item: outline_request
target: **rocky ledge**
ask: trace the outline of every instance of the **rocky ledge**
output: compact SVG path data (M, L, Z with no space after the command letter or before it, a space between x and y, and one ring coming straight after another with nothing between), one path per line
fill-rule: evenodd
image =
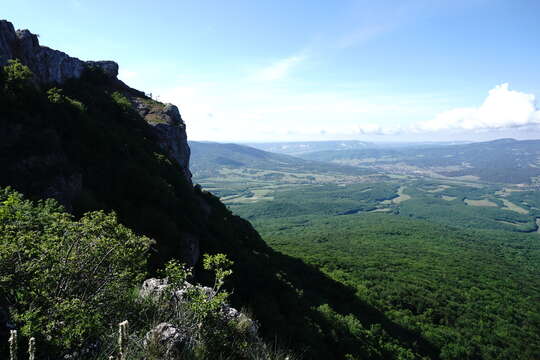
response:
M191 183L192 174L189 169L190 149L188 144L185 124L180 114L178 107L172 104L163 104L154 100L144 97L131 96L130 99L140 116L144 118L148 124L152 126L157 139L158 145L172 158L179 164L182 169L185 178Z
M17 58L31 69L36 78L37 82L47 84L52 83L56 83L60 84L71 78L79 78L85 70L90 67L98 67L102 69L104 73L115 79L118 74L118 64L112 61L84 61L68 55L60 51L51 49L39 44L38 35L32 33L28 30L15 30L13 24L5 20L0 20L0 66L5 65L8 60Z

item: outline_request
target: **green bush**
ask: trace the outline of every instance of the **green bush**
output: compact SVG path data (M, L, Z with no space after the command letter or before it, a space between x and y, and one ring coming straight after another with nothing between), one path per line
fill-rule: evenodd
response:
M8 87L9 86L15 86L19 87L24 85L28 83L33 76L33 74L29 68L21 63L18 59L13 60L8 60L8 65L5 66L3 70L4 74L4 79Z
M106 332L108 327L125 316L126 305L132 301L133 288L139 285L145 275L147 252L151 243L150 239L136 235L130 230L118 223L115 214L107 214L101 211L88 213L77 221L52 200L42 201L35 204L25 199L19 194L9 189L0 190L0 290L1 302L10 304L12 316L19 327L23 336L39 338L38 343L47 344L54 349L74 349L82 347Z

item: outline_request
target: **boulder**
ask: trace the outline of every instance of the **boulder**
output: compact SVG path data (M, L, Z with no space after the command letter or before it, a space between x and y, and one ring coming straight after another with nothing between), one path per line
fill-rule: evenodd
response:
M139 292L140 297L145 298L154 298L158 299L162 297L169 286L167 280L167 279L150 278L144 281Z

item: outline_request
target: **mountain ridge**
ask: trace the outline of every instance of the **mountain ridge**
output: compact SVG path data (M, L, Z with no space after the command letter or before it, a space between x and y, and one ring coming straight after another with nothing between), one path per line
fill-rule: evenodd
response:
M338 173L352 175L366 175L368 172L353 167L308 160L298 157L285 154L275 153L240 144L232 143L202 142L194 141L189 141L193 160L191 169L195 177L199 179L211 176L217 176L222 168L246 168L255 169L263 171L288 172L298 173L309 172L324 174L331 173Z

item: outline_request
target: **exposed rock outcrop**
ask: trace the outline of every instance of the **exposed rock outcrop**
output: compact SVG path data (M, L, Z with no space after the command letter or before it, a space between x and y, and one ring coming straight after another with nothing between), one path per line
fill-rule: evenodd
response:
M5 65L9 59L19 59L32 70L36 78L39 83L62 83L71 78L79 78L87 67L98 67L102 69L104 73L115 79L118 74L118 64L112 61L84 61L68 55L60 51L51 49L39 44L38 36L32 33L28 30L15 30L12 24L5 20L0 20L0 66Z
M159 145L171 157L179 164L183 171L186 179L191 183L191 179L192 175L189 169L190 151L187 140L186 126L181 116L177 106L170 104L163 104L148 98L136 97L132 97L132 102L139 113L153 128Z
M169 104L165 105L148 98L141 92L130 88L117 79L119 67L117 63L110 61L84 61L70 56L63 52L39 45L38 35L32 33L28 30L16 30L11 22L4 20L0 20L0 66L4 66L10 59L18 59L30 68L34 74L36 82L40 84L61 84L67 80L80 78L86 69L93 67L97 67L110 77L115 87L129 90L134 107L153 129L157 143L168 155L178 163L185 178L191 185L191 174L189 169L190 151L187 140L186 127L176 106ZM70 210L73 200L81 190L84 180L78 173L72 174L62 174L49 183L41 184L38 190L43 197L54 197ZM199 256L198 239L189 234L185 234L186 242L193 264ZM10 142L11 136L4 136L3 132L16 131L17 129L4 129L0 127L0 141ZM55 154L55 158L64 158L63 154Z
M177 305L190 300L188 294L194 290L205 295L209 300L218 294L212 288L199 285L194 285L186 281L183 286L179 288L171 289L171 286L166 279L150 278L144 281L138 294L142 298L166 301ZM220 310L220 317L226 321L233 321L251 336L258 337L258 326L256 322L243 313L225 303Z

